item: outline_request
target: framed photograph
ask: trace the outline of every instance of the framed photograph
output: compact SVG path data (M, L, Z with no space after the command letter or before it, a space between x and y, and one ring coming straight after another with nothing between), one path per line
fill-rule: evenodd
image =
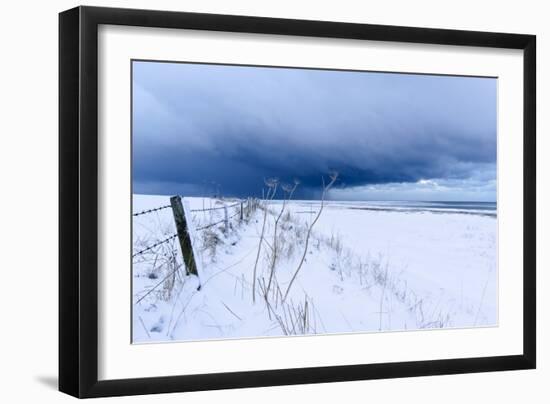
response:
M535 36L527 35L175 12L79 7L59 14L60 149L59 390L79 398L524 369L536 368L535 167Z

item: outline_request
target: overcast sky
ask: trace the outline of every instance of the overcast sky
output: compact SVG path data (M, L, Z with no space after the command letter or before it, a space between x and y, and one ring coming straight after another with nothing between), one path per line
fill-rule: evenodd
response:
M318 198L322 176L333 170L339 171L339 180L330 195L331 199L354 200L409 200L496 201L496 79L398 74L149 62L133 62L133 193L199 196L218 192L225 196L261 196L264 178L276 177L285 182L300 179L297 198Z

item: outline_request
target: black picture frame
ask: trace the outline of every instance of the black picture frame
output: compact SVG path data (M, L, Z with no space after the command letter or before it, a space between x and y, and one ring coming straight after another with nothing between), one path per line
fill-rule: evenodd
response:
M59 14L59 341L59 390L77 397L96 397L314 383L525 369L533 369L536 365L536 91L536 36L528 35L404 27L270 18L111 8L77 7ZM523 351L521 355L305 368L99 381L98 376L98 125L98 28L99 24L169 28L351 39L518 49L523 50L524 71L523 84L523 175L524 229L517 229L523 233Z

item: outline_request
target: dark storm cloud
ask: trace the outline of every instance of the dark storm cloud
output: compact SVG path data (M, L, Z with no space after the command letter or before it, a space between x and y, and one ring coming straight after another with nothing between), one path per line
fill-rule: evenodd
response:
M263 178L277 177L284 181L300 178L301 197L315 197L321 182L321 175L336 169L340 174L339 188L357 188L377 184L415 183L425 179L455 180L466 187L470 178L479 188L479 179L485 172L486 181L494 181L496 156L496 79L286 69L134 62L133 113L134 191L140 193L172 193L205 194L217 189L225 195L257 195L261 193Z

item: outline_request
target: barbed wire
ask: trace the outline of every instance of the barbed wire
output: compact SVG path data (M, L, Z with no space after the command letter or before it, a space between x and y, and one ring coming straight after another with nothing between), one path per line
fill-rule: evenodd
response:
M231 205L211 208L197 209L192 209L191 212L199 212L210 211L219 210L227 208L229 209L230 208L238 206L242 203L246 202L244 201L240 201ZM165 205L159 207L145 210L135 213L132 214L133 217L138 216L158 211L171 207L171 205Z
M133 258L146 252L156 247L173 239L179 235L176 232L175 234L171 236L144 249L134 254L133 254L132 258Z
M224 219L198 228L195 228L195 231L198 231L206 229L222 223L225 222L225 217ZM233 215L227 218L229 219L226 220L229 220L240 214L240 212L238 212Z
M150 246L132 255L132 259L133 258L146 252L173 239L179 235L176 233L169 237ZM246 201L242 200L238 202L231 205L213 208L199 209L191 210L191 212L196 212L216 210L230 208L235 207L241 204ZM133 214L133 216L137 216L157 211L171 207L170 205L163 206L138 212ZM205 230L206 229L222 223L226 221L225 217L224 219L218 221L195 229L195 231ZM237 212L226 219L229 220L235 217L242 212Z
M145 214L151 213L157 211L171 207L171 205L167 205L156 208L150 209L135 213L131 216L139 216Z
M211 208L197 209L191 209L191 212L201 212L218 210L228 208L228 209L239 205L245 201L240 201L236 203L231 205L218 207Z

